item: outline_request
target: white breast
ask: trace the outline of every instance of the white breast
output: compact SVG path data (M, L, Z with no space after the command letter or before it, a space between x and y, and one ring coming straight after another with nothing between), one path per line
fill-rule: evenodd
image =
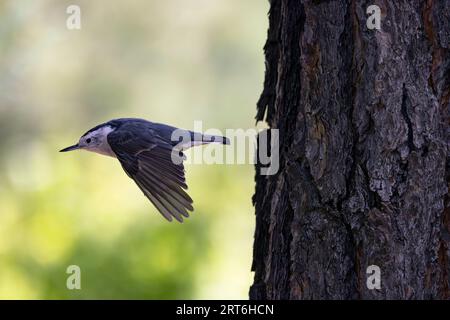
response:
M92 151L103 155L110 156L116 158L116 155L112 150L108 142L107 143L107 139L105 139L100 145L89 151Z

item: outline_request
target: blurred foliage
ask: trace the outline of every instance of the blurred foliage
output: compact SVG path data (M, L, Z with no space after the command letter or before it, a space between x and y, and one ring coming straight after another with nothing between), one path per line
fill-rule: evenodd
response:
M263 71L262 49L265 37L268 2L257 0L137 0L123 1L1 0L0 6L0 298L14 299L165 298L246 298L252 275L250 271L254 220L251 199L253 188L253 167L249 165L187 165L187 177L196 212L182 224L166 222L125 174L116 160L84 152L61 154L57 150L74 143L83 132L99 123L118 117L139 117L191 129L195 120L202 120L204 128L250 128L254 126L255 103L262 87ZM66 7L72 4L80 5L82 13L82 30L66 29ZM66 289L66 268L73 264L80 266L82 290Z

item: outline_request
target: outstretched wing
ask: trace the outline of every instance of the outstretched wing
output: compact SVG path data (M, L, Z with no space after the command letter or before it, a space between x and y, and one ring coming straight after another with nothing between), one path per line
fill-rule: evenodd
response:
M131 131L120 128L108 135L108 142L115 153L127 175L132 178L147 197L167 220L172 221L173 216L178 221L182 222L184 217L189 217L189 211L193 211L192 200L185 190L187 187L185 179L183 162L184 156L181 152L175 158L172 154L172 146L150 132L146 135L146 140L136 137ZM175 161L172 161L173 156Z

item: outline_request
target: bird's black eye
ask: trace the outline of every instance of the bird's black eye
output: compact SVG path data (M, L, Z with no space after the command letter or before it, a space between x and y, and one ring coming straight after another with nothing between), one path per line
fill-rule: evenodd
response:
M86 139L86 143L88 143L88 145L91 141L91 138L87 138L89 139Z

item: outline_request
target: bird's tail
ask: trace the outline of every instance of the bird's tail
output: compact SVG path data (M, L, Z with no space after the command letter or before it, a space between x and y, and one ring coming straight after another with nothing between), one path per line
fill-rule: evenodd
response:
M227 138L222 136L214 135L208 135L191 132L192 137L192 141L195 143L196 142L201 144L212 143L219 143L223 144L228 145L230 144L230 140Z
M226 137L213 135L202 135L202 142L209 143L219 143L223 144L228 145L230 144L230 140Z

